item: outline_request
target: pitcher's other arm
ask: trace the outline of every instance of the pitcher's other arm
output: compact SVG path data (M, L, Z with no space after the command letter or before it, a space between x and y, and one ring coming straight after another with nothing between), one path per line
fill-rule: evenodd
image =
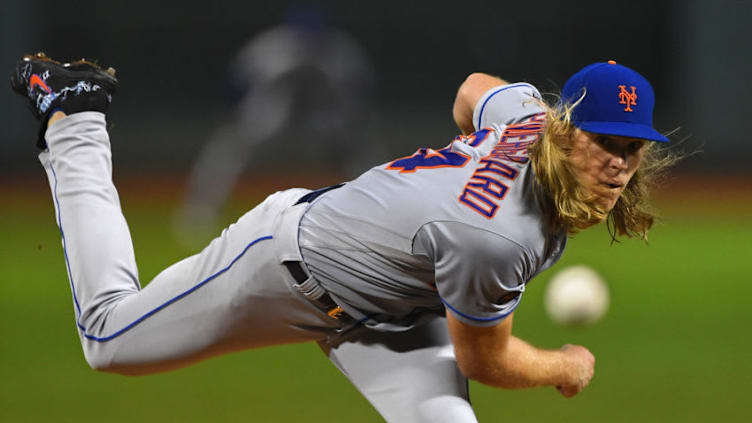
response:
M459 88L456 96L453 108L453 116L456 124L463 134L467 135L475 131L472 120L475 106L483 95L492 88L503 85L509 84L500 78L482 73L472 73L466 79Z
M587 349L581 346L567 345L558 350L544 350L535 348L524 341L511 335L513 315L509 315L498 325L491 327L483 327L471 326L461 322L447 311L449 329L455 348L456 357L459 368L466 377L491 386L512 389L550 385L555 386L565 397L571 397L586 387L593 375L595 358Z

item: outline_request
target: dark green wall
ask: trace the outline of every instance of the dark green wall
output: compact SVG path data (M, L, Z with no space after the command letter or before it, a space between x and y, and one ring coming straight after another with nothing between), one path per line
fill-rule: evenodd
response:
M752 2L734 1L705 2L699 1L560 2L554 0L530 2L389 2L332 1L319 3L332 24L351 33L360 42L373 61L378 77L378 92L366 139L388 146L379 159L407 152L419 145L443 145L453 134L450 109L455 89L467 73L481 70L512 80L526 80L554 93L569 75L589 62L613 59L637 69L652 81L657 93L656 125L664 131L680 127L679 138L689 136L688 149L702 144L705 152L691 164L744 168L752 148L745 139L752 125L744 114L751 89L752 54L749 49L752 33L745 21L752 13ZM247 39L284 20L290 4L282 1L210 2L196 6L190 2L102 1L68 2L5 0L2 6L2 35L0 64L7 72L22 53L43 50L55 58L70 59L85 56L116 67L123 86L111 113L117 161L130 167L183 169L190 163L206 137L228 111L224 81L228 62ZM35 124L21 110L20 102L5 91L0 106L4 130L0 135L0 166L6 170L35 166L30 140L35 136Z

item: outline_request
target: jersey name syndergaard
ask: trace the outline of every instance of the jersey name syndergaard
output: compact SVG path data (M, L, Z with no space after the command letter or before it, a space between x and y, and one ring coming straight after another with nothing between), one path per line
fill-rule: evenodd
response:
M387 330L405 330L425 311L442 312L446 308L462 321L476 325L495 325L519 305L526 284L534 275L553 264L563 249L565 237L561 236L552 241L543 222L542 213L532 188L534 181L526 151L542 131L543 111L537 90L529 84L513 84L492 89L481 98L474 115L475 134L457 137L443 149L423 148L411 155L374 168L344 186L318 198L303 217L300 226L300 247L305 261L314 277L354 316L366 320L366 324Z

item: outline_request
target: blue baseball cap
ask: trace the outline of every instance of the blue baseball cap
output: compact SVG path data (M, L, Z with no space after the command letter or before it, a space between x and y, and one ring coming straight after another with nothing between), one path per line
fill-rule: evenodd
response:
M562 90L561 99L569 104L577 101L585 91L585 96L572 112L572 121L575 126L583 130L598 134L621 136L668 143L669 139L653 128L654 91L648 80L635 71L625 66L620 65L613 61L595 63L587 66L569 78Z

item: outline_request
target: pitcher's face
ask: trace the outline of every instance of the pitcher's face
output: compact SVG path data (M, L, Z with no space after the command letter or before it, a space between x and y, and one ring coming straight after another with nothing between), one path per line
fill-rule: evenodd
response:
M605 211L610 211L615 205L622 192L638 168L644 154L645 140L608 135L595 134L577 129L573 135L571 159L578 177L581 184L598 198L598 202Z

